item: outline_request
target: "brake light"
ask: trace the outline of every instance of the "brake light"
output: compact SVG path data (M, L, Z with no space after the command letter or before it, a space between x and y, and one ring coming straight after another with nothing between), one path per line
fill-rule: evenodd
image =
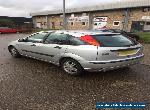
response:
M93 37L89 35L84 35L86 36L81 36L81 38L79 39L83 40L83 41L95 46L100 46L100 45Z

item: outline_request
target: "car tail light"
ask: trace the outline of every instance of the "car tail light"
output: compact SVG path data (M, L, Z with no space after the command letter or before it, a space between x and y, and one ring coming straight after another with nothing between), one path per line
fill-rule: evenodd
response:
M86 36L81 36L81 38L79 39L83 40L83 41L95 46L100 46L100 42L99 44L93 37L89 35L84 35Z

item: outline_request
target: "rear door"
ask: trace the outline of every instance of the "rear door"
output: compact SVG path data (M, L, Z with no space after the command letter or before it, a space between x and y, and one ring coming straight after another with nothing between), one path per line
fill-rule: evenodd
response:
M109 34L105 35L97 35L93 36L100 44L100 46L98 48L98 53L97 60L102 61L114 60L127 58L136 56L142 53L141 45L134 41L133 41L126 37L120 34Z
M97 47L93 45L90 45L82 40L81 39L80 37L76 37L69 35L69 43L68 47L67 52L68 53L72 55L72 57L78 56L78 58L76 59L80 60L78 59L79 57L87 61L95 61L97 57Z

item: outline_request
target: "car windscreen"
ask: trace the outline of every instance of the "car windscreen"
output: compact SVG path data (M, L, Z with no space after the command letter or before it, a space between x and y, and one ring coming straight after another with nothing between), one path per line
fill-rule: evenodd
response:
M96 39L100 44L100 46L105 47L124 47L136 45L134 44L136 43L123 35L119 34L109 34L107 35L92 35L94 39Z

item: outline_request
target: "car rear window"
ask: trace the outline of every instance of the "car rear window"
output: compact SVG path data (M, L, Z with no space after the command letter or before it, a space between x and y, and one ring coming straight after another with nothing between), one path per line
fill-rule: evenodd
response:
M135 42L128 38L120 34L110 34L106 35L92 35L94 39L95 39L99 42L102 47L124 47L131 46L135 45Z

